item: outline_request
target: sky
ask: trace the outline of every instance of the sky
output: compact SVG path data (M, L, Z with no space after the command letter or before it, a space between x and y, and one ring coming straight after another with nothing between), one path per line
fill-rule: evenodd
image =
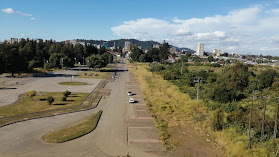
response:
M211 52L215 49L219 49L223 52L249 54L253 54L274 55L279 56L279 0L172 0L67 0L0 0L0 42L12 38L30 38L53 39L59 41L74 39L110 40L123 38L128 39L151 40L161 42L164 40L173 45L179 47L186 47L195 50L198 43L204 43L206 52Z

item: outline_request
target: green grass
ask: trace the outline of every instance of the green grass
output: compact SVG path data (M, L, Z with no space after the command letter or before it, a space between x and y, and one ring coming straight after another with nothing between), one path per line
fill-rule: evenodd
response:
M103 111L99 111L99 112L93 115L88 119L82 122L66 128L52 132L43 136L42 138L45 142L52 143L60 143L75 139L89 133L95 129L101 116L102 112Z
M3 117L7 117L25 114L37 112L46 111L50 110L66 108L78 106L85 100L88 95L87 93L72 93L67 99L67 101L61 101L62 96L63 98L63 93L59 92L53 92L49 93L39 93L41 94L32 98L25 96L21 96L21 97L18 102L14 103L14 104L2 107L0 107L0 115ZM48 105L47 101L45 100L48 96L52 96L55 100L53 104L52 105Z
M87 85L87 83L85 82L78 82L75 81L71 82L61 82L57 84L64 85L74 85L72 86L81 85Z
M91 71L88 71L84 72L78 74L80 75L76 77L81 78L89 78L98 79L102 79L106 76L107 72L101 72Z

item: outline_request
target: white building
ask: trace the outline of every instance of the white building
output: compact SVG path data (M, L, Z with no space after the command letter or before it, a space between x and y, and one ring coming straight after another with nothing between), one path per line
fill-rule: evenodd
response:
M77 43L77 40L70 40L70 43L74 45L78 44Z
M124 47L124 51L127 52L125 51L130 52L131 50L131 43L128 41L126 41Z
M204 44L203 43L199 43L197 46L197 48L196 55L199 56L204 56Z
M222 53L221 50L214 49L213 51L213 55L217 56L221 56Z

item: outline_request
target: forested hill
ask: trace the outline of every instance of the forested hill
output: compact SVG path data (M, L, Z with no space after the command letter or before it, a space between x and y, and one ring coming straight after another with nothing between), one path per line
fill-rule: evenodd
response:
M121 46L123 48L125 44L126 41L128 41L134 45L140 46L143 49L150 49L156 44L160 44L159 42L153 41L142 41L134 39L122 39L106 41L102 40L90 40L78 39L78 41L85 42L93 44L98 44L102 45L104 42L108 42L108 46L110 47L114 46L114 42L116 46ZM171 45L171 47L173 47L177 48L178 51L181 51L183 49L191 52L192 50L188 48L179 48L175 46Z

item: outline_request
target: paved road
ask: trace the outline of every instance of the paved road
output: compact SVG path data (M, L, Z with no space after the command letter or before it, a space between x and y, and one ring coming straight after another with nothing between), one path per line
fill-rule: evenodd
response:
M127 145L127 120L133 114L131 109L127 102L126 97L125 82L129 72L122 72L118 73L118 77L115 82L109 82L106 86L106 88L112 87L111 95L101 100L100 104L96 109L88 111L40 119L23 122L0 128L0 156L26 156L30 157L35 156L56 156L66 157L75 156L125 156L128 152L132 156L146 157L159 156L154 154L138 151L131 148ZM94 113L98 112L99 110L103 110L103 114L96 130L89 134L78 139L60 144L46 144L41 142L40 138L45 134L51 131L70 125L87 117ZM122 68L126 65L121 64Z

